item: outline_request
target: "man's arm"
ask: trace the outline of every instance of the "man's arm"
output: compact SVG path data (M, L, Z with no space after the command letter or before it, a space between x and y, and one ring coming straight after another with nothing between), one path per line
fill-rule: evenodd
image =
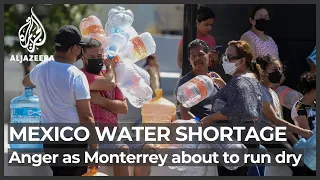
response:
M79 76L74 80L73 89L75 95L77 112L79 118L80 124L88 129L90 133L90 141L94 148L97 147L97 135L95 129L95 123L93 114L91 109L90 100L90 94L89 85L87 80L84 74L83 74Z
M98 92L92 92L92 91L90 92L91 96L91 103L101 106L113 113L118 114L127 114L128 112L128 108L127 101L125 100L111 100L104 97Z
M180 102L179 105L181 117L183 120L189 120L193 118L188 112L190 111L190 108L187 108L183 107L183 106Z
M24 78L22 82L22 85L25 86L35 87L35 85L31 82L30 78L30 74L31 73L27 74Z
M111 90L115 88L116 86L115 77L115 73L113 69L108 68L107 71L107 73L102 76L100 76L93 81L90 85L90 90Z

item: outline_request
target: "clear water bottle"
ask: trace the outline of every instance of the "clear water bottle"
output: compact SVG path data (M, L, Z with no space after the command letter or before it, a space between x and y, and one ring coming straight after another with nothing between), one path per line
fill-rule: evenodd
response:
M131 39L130 40L127 47L125 56L129 59L134 63L147 57L150 55L155 53L156 49L156 44L151 34L147 32L145 32Z
M82 35L88 36L97 40L102 43L102 47L106 48L105 47L107 43L107 39L101 22L100 19L93 15L88 16L90 17L84 18L82 19L79 26L80 27L80 31Z
M137 65L135 64L133 64L133 66L138 73L144 80L147 85L150 86L150 76L148 72Z
M313 130L314 135L310 138L307 140L304 138L300 138L299 141L294 144L293 148L296 153L301 153L301 150L303 150L304 154L304 164L310 168L311 170L316 171L316 129Z
M150 86L147 85L144 80L139 74L134 67L132 63L130 63L118 62L115 67L116 79L116 83L119 88L123 94L127 97L129 102L135 107L137 108L141 108L142 107L144 103L151 101L153 92Z
M198 75L192 79L182 85L178 88L177 95L177 99L183 106L187 108L191 108L192 107L211 95L217 93L217 90L213 83L211 78L205 75Z
M41 112L39 104L39 100L37 96L33 94L33 88L31 87L25 87L23 95L16 97L12 99L10 104L11 116L11 121L12 125L16 127L16 125L27 123L30 125L29 123L35 123L37 127L39 125L42 123L41 118ZM34 151L41 151L44 145L40 144L10 144L10 148L15 151L19 152L20 151L27 151L31 149Z
M124 51L130 37L130 31L132 30L131 26L133 22L134 18L134 16L131 10L125 10L125 8L118 6L117 7L110 10L108 14L108 20L105 26L105 31L108 41L106 42L108 42L106 46L105 51L110 57L113 57L117 55L121 52Z

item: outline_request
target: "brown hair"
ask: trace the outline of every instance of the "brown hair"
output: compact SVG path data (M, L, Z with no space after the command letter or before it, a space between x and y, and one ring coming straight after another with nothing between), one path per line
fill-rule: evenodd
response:
M252 19L254 19L254 16L257 14L255 13L261 9L264 9L268 11L266 5L258 5L253 8L251 10L249 14L249 17Z
M263 71L261 69L260 65L256 63L256 62L253 58L253 52L250 46L247 42L241 40L239 41L233 41L235 40L228 42L228 46L233 46L237 51L239 57L247 59L246 60L246 64L249 70L253 72L256 76L259 81L261 79L261 75Z

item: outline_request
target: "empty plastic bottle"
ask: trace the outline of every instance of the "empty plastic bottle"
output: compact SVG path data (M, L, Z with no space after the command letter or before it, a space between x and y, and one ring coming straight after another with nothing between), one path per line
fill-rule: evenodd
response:
M106 45L105 52L111 57L117 56L120 52L124 51L130 37L131 26L133 22L134 18L134 16L131 10L125 10L125 8L118 6L117 7L110 10L108 14L108 20L105 26L105 30L108 41L108 44Z
M144 80L147 85L150 86L150 76L148 72L137 65L135 64L133 64L133 66L138 73Z
M10 104L11 116L11 122L13 126L18 128L22 126L26 126L31 124L29 123L35 123L36 126L40 126L41 122L42 124L41 117L41 112L39 104L39 100L37 96L33 94L33 88L31 87L25 87L24 90L24 94L20 96L16 97L12 99ZM41 143L37 144L11 144L10 142L10 148L15 151L19 152L31 150L32 148L32 151L42 151L43 146Z
M105 47L107 43L107 39L101 22L100 19L95 16L92 15L87 18L82 19L80 23L80 31L82 35L88 36L97 40L101 42L103 47Z
M301 150L303 150L304 154L304 164L310 168L311 170L316 171L316 129L313 130L314 135L310 138L307 140L304 138L300 138L299 141L294 144L293 148L296 153L301 153Z
M275 90L279 98L280 102L281 105L291 110L295 102L296 102L304 96L299 92L292 89L286 86L281 86Z
M140 109L143 105L143 104L151 100L153 92L150 86L148 86L144 80L139 74L134 67L132 63L130 63L118 62L115 67L116 79L116 83L119 88L123 94L127 97L129 102L135 107Z
M129 59L134 63L147 57L150 55L155 53L156 49L156 44L151 34L147 32L145 32L131 39L130 40L127 47L125 56Z
M211 95L217 93L217 90L212 81L212 79L205 75L198 75L192 79L182 85L178 88L177 95L177 99L183 106L187 108L191 108L192 107Z

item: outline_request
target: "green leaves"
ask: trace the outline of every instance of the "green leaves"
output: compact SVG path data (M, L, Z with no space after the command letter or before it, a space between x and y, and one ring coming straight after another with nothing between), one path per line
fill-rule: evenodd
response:
M40 47L35 53L36 54L50 55L54 53L54 37L59 28L65 25L70 24L74 25L78 27L81 20L89 15L88 12L96 10L94 5L78 4L64 4L41 5L19 4L8 4L4 6L4 36L13 36L14 40L13 44L9 44L5 43L5 54L16 53L27 53L21 46L18 37L18 33L19 29L22 25L26 23L26 19L31 15L30 7L34 7L33 10L36 15L41 22L45 30L47 35L47 39L44 45Z

